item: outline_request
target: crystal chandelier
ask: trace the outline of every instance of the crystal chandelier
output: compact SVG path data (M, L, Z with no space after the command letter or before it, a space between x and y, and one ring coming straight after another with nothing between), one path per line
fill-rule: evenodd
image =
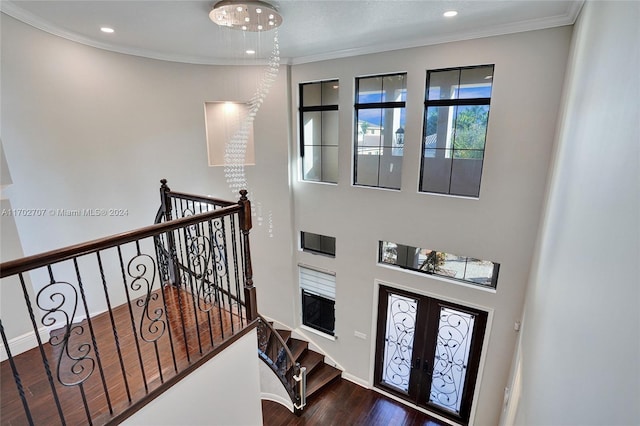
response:
M255 32L266 31L276 28L282 24L282 17L272 5L261 1L240 1L224 0L215 4L209 15L210 19L215 23L221 26L247 31Z

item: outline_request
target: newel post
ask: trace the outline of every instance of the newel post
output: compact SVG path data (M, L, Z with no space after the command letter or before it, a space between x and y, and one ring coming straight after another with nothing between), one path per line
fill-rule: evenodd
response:
M249 238L249 234L252 227L251 210L251 204L247 197L247 190L241 190L240 193L241 196L238 204L243 207L239 217L240 221L240 227L243 239L243 256L245 276L244 290L247 318L250 322L258 317L257 306L256 291L253 282L252 275L253 277Z
M172 285L179 285L176 272L178 269L176 264L177 260L177 254L174 236L172 231L168 231L166 234L167 248L169 254L168 259L168 264L169 280ZM170 192L171 191L167 184L167 179L161 179L160 196L162 209L166 222L172 221L172 208Z

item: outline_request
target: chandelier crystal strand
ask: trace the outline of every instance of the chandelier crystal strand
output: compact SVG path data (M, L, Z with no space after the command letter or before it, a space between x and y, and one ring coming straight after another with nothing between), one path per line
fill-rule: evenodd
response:
M231 191L235 196L241 188L249 190L249 186L245 175L245 161L247 144L250 131L256 116L278 75L280 63L280 56L278 32L277 27L274 32L273 48L266 67L258 83L257 89L248 104L248 114L242 121L238 130L232 137L226 145L224 159L224 167L225 177ZM252 211L253 215L256 216L255 205L262 207L260 202L256 199L254 191L252 199L254 200ZM262 225L262 208L259 208L258 225ZM270 237L273 237L272 221L270 221Z

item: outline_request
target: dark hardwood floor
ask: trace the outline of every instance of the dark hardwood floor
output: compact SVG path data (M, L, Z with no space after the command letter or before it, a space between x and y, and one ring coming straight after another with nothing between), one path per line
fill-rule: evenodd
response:
M174 287L165 287L164 296L169 318L163 313L160 321L151 321L164 306L157 290L147 313L136 300L113 309L113 319L106 313L93 317L90 328L86 320L74 325L67 349L62 345L63 329L51 333L51 342L43 345L45 357L50 367L51 377L56 393L52 391L40 351L36 348L14 357L34 425L53 425L62 423L55 400L56 394L66 425L87 425L90 417L95 425L103 424L143 398L215 349L224 341L244 328L237 314L237 304L233 313L216 305L208 312L200 310L188 292L178 290ZM24 425L28 422L9 361L0 363L0 384L1 388L0 425ZM82 358L83 353L88 357L78 362L72 358ZM72 384L84 380L80 385ZM109 412L110 403L113 413Z
M447 424L416 410L399 403L376 392L357 385L344 379L338 379L324 389L311 400L307 404L301 416L297 416L281 405L271 401L262 401L263 417L263 426L297 426L301 425L312 426L353 426L357 425L368 426L411 426L415 425L434 426L449 426Z

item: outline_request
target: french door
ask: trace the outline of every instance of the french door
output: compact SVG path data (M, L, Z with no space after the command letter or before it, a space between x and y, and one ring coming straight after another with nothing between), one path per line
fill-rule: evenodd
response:
M380 286L374 377L376 386L415 404L429 409L462 424L468 424L487 317L487 312L388 287Z

